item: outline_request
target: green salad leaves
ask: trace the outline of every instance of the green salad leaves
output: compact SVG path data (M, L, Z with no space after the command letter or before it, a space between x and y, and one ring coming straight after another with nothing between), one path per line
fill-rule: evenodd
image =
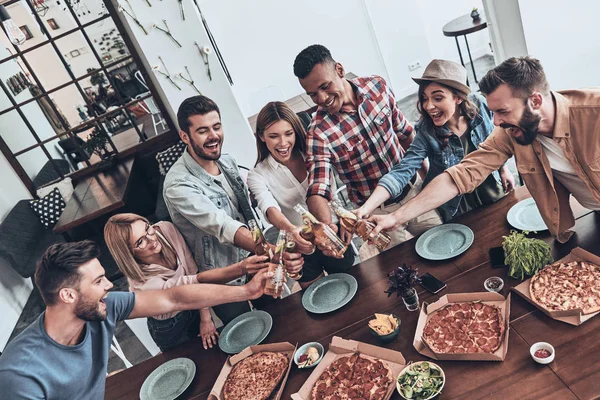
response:
M427 362L423 362L411 364L407 370L402 375L398 377L398 383L402 394L406 399L421 400L425 400L439 393L444 382L441 371Z
M541 240L525 237L530 232L524 231L521 233L512 230L508 236L503 236L504 240L502 244L505 254L505 264L510 267L508 274L513 278L522 280L527 276L531 276L535 274L546 265L553 262L550 246Z

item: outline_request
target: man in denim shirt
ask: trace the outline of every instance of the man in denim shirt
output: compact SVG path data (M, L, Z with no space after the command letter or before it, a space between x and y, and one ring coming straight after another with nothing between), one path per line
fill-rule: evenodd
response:
M182 101L177 114L181 140L187 145L187 149L166 175L164 186L164 198L172 220L184 237L193 254L200 271L223 267L239 262L254 251L254 242L251 234L246 225L248 220L254 218L248 199L248 191L241 177L235 160L227 154L220 155L224 137L219 109L215 102L204 96L195 96ZM247 302L223 305L213 309L224 323L249 309ZM286 255L287 266L290 271L301 268L304 259L298 254ZM245 272L240 270L241 278L231 284L241 284L244 280Z

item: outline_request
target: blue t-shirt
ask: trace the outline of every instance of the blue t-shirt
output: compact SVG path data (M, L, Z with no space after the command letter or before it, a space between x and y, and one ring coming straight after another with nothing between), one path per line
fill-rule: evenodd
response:
M7 399L104 399L105 383L109 353L116 323L127 318L133 309L135 301L135 293L119 292L111 292L106 299L107 317L104 321L93 321L85 323L85 336L81 343L74 346L65 346L58 343L48 336L44 328L45 312L10 343L0 357L0 397Z

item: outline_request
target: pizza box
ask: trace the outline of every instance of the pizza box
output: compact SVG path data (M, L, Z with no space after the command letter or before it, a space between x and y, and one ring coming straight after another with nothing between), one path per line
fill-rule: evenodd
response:
M562 311L551 311L541 306L532 300L529 289L531 277L512 289L516 292L516 293L543 312L552 318L572 325L578 326L600 313L600 312L591 313L586 315L582 314L582 310L578 309ZM577 247L571 251L568 255L559 260L555 261L555 263L561 262L582 261L588 261L598 265L600 265L600 257L597 256L579 247Z
M423 303L417 324L413 345L418 352L426 356L436 360L453 360L476 361L503 361L506 356L508 348L510 312L510 294L505 298L501 295L497 293L485 292L478 292L476 293L465 293L449 294L445 295L435 302L431 304ZM428 318L428 315L450 303L470 302L471 301L480 301L485 304L494 305L500 308L505 325L505 331L502 343L498 350L491 354L486 353L464 354L445 354L435 353L422 339L423 332Z
M279 400L281 397L290 372L291 366L293 362L293 357L297 347L287 342L280 342L277 343L249 346L241 352L233 356L228 357L208 397L209 400L223 400L223 390L226 379L233 368L234 365L251 355L262 352L277 352L284 353L289 358L289 364L286 372L278 388L276 393L272 394L268 399L275 400Z
M292 394L291 398L294 400L307 400L311 398L313 388L318 379L331 363L338 358L358 352L363 356L367 356L367 358L377 358L384 362L392 370L392 382L384 399L386 400L390 399L396 387L396 378L405 366L406 362L402 354L396 351L372 345L357 341L344 339L334 335L328 349L321 362L315 368L304 384L297 393Z

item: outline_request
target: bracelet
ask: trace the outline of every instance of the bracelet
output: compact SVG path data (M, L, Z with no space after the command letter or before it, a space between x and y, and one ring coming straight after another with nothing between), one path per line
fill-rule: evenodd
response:
M242 275L246 275L247 274L247 270L243 265L243 261L241 262L239 262L238 265L241 271Z

